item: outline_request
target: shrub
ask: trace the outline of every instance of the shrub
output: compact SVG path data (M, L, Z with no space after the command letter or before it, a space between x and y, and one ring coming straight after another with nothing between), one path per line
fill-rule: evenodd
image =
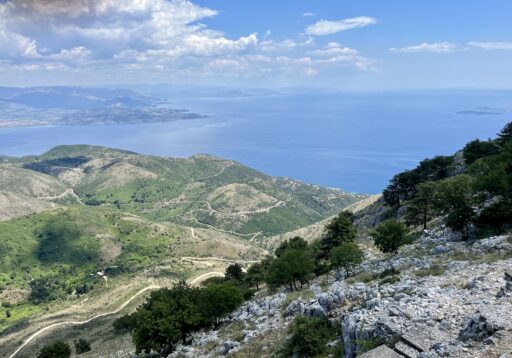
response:
M498 154L498 148L494 142L488 141L483 141L475 140L466 144L463 150L463 154L466 164L470 165L479 159Z
M314 357L321 356L327 353L327 344L333 335L330 329L328 320L326 318L306 317L296 317L288 330L289 336L285 343L280 355L283 357Z
M69 345L62 341L57 341L44 347L37 356L37 358L66 358L70 357L71 353L71 349Z
M512 205L508 202L503 201L499 201L483 209L480 213L476 219L476 223L478 227L483 228L488 228L492 230L497 235L501 234L505 230L506 226L512 222Z
M242 291L231 283L226 283L224 284L212 284L201 290L200 308L200 312L207 324L213 324L215 328L218 326L223 316L224 316L238 307L244 300Z
M387 220L380 224L375 230L372 234L375 244L382 252L387 253L396 253L400 247L410 242L410 240L407 236L407 229L404 224L396 220Z
M456 209L449 214L447 218L447 226L453 230L458 231L462 233L463 239L468 239L470 232L470 223L474 220L475 216L474 208L469 207L463 207Z
M85 353L90 351L91 349L90 343L86 340L82 338L80 338L74 342L75 350L76 354L81 355L79 354Z
M330 257L331 265L335 268L343 268L347 274L349 273L354 266L359 264L363 261L364 253L358 246L355 242L345 242L331 250Z

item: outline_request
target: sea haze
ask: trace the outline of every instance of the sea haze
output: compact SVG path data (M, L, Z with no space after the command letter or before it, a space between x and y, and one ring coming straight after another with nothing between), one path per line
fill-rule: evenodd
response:
M469 140L493 138L506 122L512 121L512 91L425 91L410 93L389 92L381 93L305 93L237 98L224 98L170 99L169 107L185 109L211 117L152 124L34 127L0 129L0 155L18 156L41 153L58 144L91 144L120 148L147 154L184 157L199 153L206 153L236 160L271 175L286 176L329 187L338 187L350 192L373 193L381 191L394 174L405 169L413 168L420 159L440 154L452 154Z

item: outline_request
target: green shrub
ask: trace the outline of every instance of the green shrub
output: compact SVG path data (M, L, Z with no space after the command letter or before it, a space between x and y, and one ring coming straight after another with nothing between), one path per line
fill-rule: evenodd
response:
M333 333L330 329L328 320L326 318L306 317L296 317L288 329L289 337L284 344L284 346L280 354L281 357L315 357L322 356L327 353L327 344L333 337Z
M66 358L70 357L71 353L71 349L69 345L62 341L57 341L44 347L37 356L37 358Z
M83 353L89 352L91 349L90 343L86 340L82 338L80 338L74 342L75 350L76 354L79 355Z
M507 225L512 223L512 206L509 202L503 201L499 201L483 209L480 213L476 219L476 225L480 228L487 229L491 229L497 235L503 233Z
M481 141L477 139L466 144L463 150L463 154L465 162L469 165L473 163L479 159L488 157L494 155L498 154L498 146L494 143L490 141Z
M375 230L372 234L375 244L382 252L387 253L396 253L400 247L410 242L411 241L407 234L407 229L404 224L396 220L387 220L380 224Z
M340 245L332 249L330 253L330 259L332 267L337 268L343 268L347 274L349 273L354 266L359 264L363 261L364 257L364 253L358 246L355 242L345 242Z

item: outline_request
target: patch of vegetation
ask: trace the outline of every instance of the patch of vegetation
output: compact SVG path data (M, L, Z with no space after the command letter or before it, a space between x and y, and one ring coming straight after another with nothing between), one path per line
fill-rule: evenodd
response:
M422 161L416 169L397 174L383 193L387 205L397 210L400 206L406 206L406 220L410 225L422 224L425 229L428 221L436 215L446 215L446 223L452 230L460 232L466 240L489 230L496 234L502 233L512 226L512 122L505 126L494 140L483 141L477 140L468 143L463 150L464 163L455 163L454 157L438 157ZM487 207L488 200L494 197L495 202ZM480 232L473 230L475 225ZM478 209L482 209L477 216Z
M74 345L76 354L79 355L90 351L91 349L90 342L82 338L78 339L79 340L74 341Z
M37 358L69 358L71 354L71 350L70 345L62 341L57 341L53 343L44 347L37 356Z
M372 234L375 244L382 252L387 253L397 253L400 247L411 242L411 238L407 234L407 227L402 223L396 220L387 220L380 224L375 230Z
M335 337L335 333L331 328L327 319L325 318L307 317L296 317L288 329L289 336L286 340L282 349L279 354L280 357L289 357L293 356L304 357L315 357L325 355L328 351L327 343Z
M120 318L114 322L114 327L118 330L127 328L131 333L133 341L136 347L137 353L154 351L162 353L170 352L178 342L186 343L189 334L201 328L217 327L222 317L236 308L243 302L243 292L230 282L222 284L214 284L201 288L193 288L182 281L169 289L165 288L152 292L146 303L138 308L133 314Z
M439 263L434 263L427 268L421 269L414 271L414 274L419 277L434 276L440 276L444 274L445 273L445 269L443 265Z

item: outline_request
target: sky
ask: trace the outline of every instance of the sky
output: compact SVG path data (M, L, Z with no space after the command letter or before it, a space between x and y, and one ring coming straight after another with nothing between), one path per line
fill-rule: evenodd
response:
M512 1L506 0L191 0L0 0L0 86L148 84L166 83L171 84L248 87L279 87L298 86L329 87L345 90L362 90L456 88L512 88Z

